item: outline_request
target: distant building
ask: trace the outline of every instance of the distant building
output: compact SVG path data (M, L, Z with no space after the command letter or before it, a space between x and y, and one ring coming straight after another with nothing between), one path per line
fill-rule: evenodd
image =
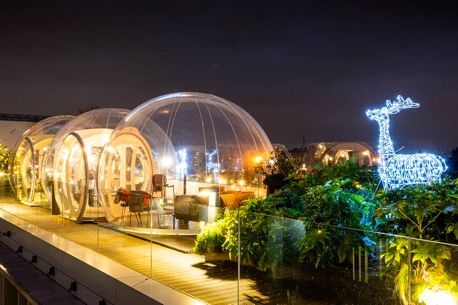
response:
M0 113L0 140L4 143L2 144L12 150L16 142L21 136L24 132L30 128L38 122L48 117L47 116L37 115L14 114L10 114Z

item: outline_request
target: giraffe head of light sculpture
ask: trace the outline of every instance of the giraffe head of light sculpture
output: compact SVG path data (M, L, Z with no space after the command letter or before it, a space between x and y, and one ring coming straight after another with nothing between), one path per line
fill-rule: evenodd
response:
M379 109L368 110L366 114L369 118L378 122L380 128L378 154L379 152L379 174L385 189L392 189L412 185L426 183L439 180L442 174L447 168L444 160L439 156L432 154L421 153L417 154L396 154L389 133L389 115L398 113L400 110L410 108L418 108L419 104L414 102L409 98L405 99L400 96L398 96L396 101L387 101L386 106Z
M414 102L409 98L405 99L399 95L396 101L393 102L389 100L386 101L386 106L379 109L368 110L366 113L369 118L378 122L384 121L385 120L389 120L389 115L398 113L402 109L414 108L418 108L420 105Z

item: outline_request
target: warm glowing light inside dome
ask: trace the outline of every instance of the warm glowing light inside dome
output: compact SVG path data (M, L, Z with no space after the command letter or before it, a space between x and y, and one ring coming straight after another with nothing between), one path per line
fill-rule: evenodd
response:
M166 156L162 158L162 165L167 168L171 167L172 166L174 161L172 160L174 159L168 156Z

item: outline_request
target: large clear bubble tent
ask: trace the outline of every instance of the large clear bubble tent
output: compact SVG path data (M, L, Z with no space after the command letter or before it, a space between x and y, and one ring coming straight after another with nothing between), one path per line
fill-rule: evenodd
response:
M74 116L63 115L61 116L55 116L42 120L34 125L24 133L18 140L13 148L10 160L10 178L17 200L29 206L40 205L49 206L50 198L46 194L44 190L45 186L42 183L42 179L46 174L43 164L43 160L51 142L55 136Z
M234 103L213 95L201 93L184 92L165 95L150 100L140 105L127 115L114 131L110 143L106 145L100 161L99 174L99 186L114 194L120 188L129 191L143 191L163 200L173 200L174 196L182 194L196 195L206 188L216 189L220 192L235 191L250 191L258 193L260 182L255 170L256 163L261 159L267 160L273 149L268 137L256 121L245 111ZM105 197L102 203L107 212L107 219L113 222L122 220L123 209L119 205L114 195ZM175 201L175 215L178 208Z
M128 114L129 110L113 108L105 108L93 110L80 114L62 128L52 141L44 162L46 170L53 173L46 176L45 185L52 185L54 189L56 208L62 216L77 221L89 221L103 217L104 212L99 203L96 182L99 158L104 146L108 142L113 131L119 122Z

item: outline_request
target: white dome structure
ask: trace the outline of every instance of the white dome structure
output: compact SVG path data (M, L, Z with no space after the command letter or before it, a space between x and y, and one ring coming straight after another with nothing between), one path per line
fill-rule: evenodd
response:
M74 116L66 115L55 116L44 119L35 124L20 137L13 148L10 160L10 180L16 195L16 199L27 205L34 206L41 206L39 205L49 206L50 197L46 196L42 183L42 179L45 175L43 168L43 158L51 142L55 136Z
M267 160L273 148L266 134L255 120L245 111L235 104L217 96L201 93L186 92L165 95L150 100L138 106L121 121L114 131L109 144L104 149L99 168L100 179L99 187L106 189L107 194L121 188L146 192L153 195L158 190L154 188L153 177L158 174L164 178L168 187L173 187L166 192L177 194L198 194L200 189L207 187L216 187L220 190L255 191L259 186L259 178L255 173L256 160ZM106 216L108 221L120 220L122 211L118 204L113 200L113 196L105 196L102 203L107 212Z
M97 170L100 155L111 134L119 122L128 114L129 110L114 108L106 108L93 110L80 114L62 128L51 143L44 160L45 170L49 173L46 177L45 185L54 185L55 200L61 214L65 217L79 222L98 218L103 216L103 211L98 202L98 194L96 186ZM50 188L46 191L51 192Z
M322 142L320 143L313 143L308 146L302 160L303 167L313 167L317 163L328 165L335 165L340 163L338 162L353 160L358 166L372 166L376 164L377 160L377 154L371 146L364 142L332 142L326 143Z

